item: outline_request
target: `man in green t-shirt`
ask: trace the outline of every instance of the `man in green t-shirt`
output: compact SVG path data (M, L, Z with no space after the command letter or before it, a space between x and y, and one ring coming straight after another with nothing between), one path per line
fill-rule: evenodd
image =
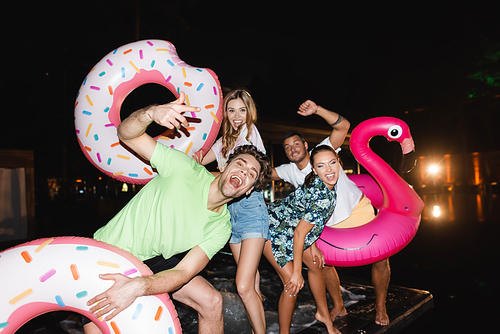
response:
M152 121L171 129L190 126L183 116L183 112L197 112L201 109L184 105L184 95L182 91L177 100L168 104L144 108L133 113L118 126L118 136L123 144L151 163L158 173L110 222L95 233L95 239L115 245L130 252L147 264L155 274L151 276L130 278L120 274L101 275L102 279L115 281L111 288L89 300L90 312L99 317L107 315L104 320L108 321L132 304L137 297L168 293L176 300L194 308L199 313L199 333L223 333L222 295L200 276L196 276L216 253L227 243L231 233L230 216L225 204L234 199L249 193L255 188L261 188L270 181L271 170L268 158L253 146L240 146L229 159L216 178L193 159L183 153L158 143L144 131ZM96 325L91 322L84 325L85 333L101 333ZM182 259L176 259L175 255L188 252Z

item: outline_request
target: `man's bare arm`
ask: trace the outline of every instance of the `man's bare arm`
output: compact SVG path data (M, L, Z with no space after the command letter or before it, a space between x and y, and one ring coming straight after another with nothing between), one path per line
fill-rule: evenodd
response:
M146 132L147 127L153 122L155 122L170 129L178 128L182 125L188 128L189 124L182 114L185 112L197 112L201 109L197 107L192 107L184 105L185 94L181 92L177 100L167 104L161 105L154 105L138 110L122 121L118 128L118 137L124 144L145 159L150 160L156 145L156 141L150 136Z
M97 318L107 315L104 320L109 321L122 311L131 305L138 297L142 296L155 295L174 291L180 288L203 269L208 264L209 259L205 252L198 246L194 246L186 255L173 269L168 270L149 276L130 278L120 274L107 274L99 276L105 280L112 280L116 282L109 289L93 298L88 301L86 305L93 305L90 309L90 313L94 313Z
M330 142L334 148L339 148L344 141L350 127L350 122L346 119L337 113L329 110L317 105L312 100L306 100L299 108L298 113L303 116L308 116L314 114L318 115L323 118L326 122L332 126L332 131L330 135Z

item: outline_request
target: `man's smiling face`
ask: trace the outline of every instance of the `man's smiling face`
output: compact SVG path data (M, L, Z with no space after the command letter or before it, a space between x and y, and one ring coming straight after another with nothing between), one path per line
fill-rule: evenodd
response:
M224 196L230 198L237 198L245 194L249 194L252 191L260 172L260 164L252 155L246 154L241 154L232 160L229 165L224 166L219 181L219 189Z
M307 143L302 142L299 136L295 135L294 136L287 138L283 143L284 150L287 157L290 161L294 163L298 163L302 161L306 157L307 153Z

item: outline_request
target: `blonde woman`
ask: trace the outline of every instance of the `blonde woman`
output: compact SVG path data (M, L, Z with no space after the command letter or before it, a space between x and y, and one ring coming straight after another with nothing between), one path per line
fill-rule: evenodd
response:
M231 215L232 233L229 244L237 265L236 282L237 290L244 304L249 321L255 334L265 333L266 329L265 316L259 284L260 278L258 267L266 238L268 233L269 223L267 210L261 189L255 189L239 199L232 201L228 206ZM227 160L228 155L233 152L236 147L244 145L255 145L259 151L265 153L265 149L259 133L254 123L257 121L257 113L254 101L249 93L244 90L234 90L224 98L223 109L222 135L205 155L199 155L194 157L198 163L205 165L217 160L219 170L223 167ZM229 180L236 186L241 183L238 175L233 175Z

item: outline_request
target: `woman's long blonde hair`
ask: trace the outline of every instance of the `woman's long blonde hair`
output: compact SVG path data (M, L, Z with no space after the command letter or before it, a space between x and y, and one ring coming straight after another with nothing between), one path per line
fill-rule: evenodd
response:
M232 91L225 96L223 103L223 111L222 134L222 142L223 146L222 151L223 157L226 158L228 153L234 146L242 128L240 127L235 131L228 120L227 107L230 100L241 99L245 105L247 109L245 125L246 125L248 132L246 138L248 140L251 134L252 126L257 120L257 113L255 103L250 94L246 90L238 89Z

